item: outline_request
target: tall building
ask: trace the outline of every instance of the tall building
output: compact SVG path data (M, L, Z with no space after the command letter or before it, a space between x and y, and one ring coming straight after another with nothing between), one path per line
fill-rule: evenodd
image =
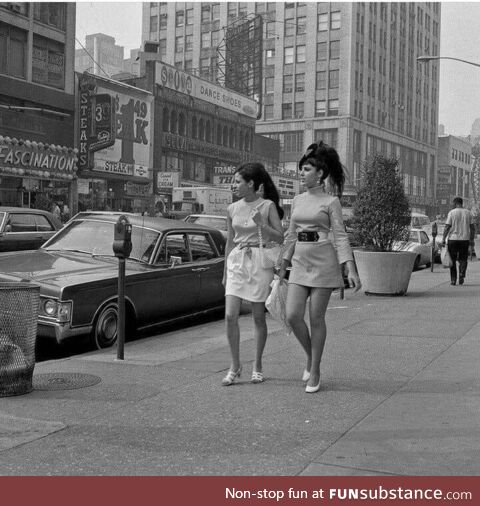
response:
M458 196L464 198L464 207L470 207L473 202L472 185L472 170L473 166L472 147L468 140L450 135L441 135L438 141L438 167L437 194L438 210L440 214L446 215L453 206L452 202L454 197Z
M417 62L417 57L424 54L438 55L440 39L440 3L379 3L375 2L313 3L272 2L238 3L159 2L143 4L142 42L158 41L158 51L167 63L212 79L222 77L227 29L233 22L259 15L263 21L263 114L256 124L256 132L279 140L281 145L281 164L286 171L295 171L298 159L309 144L320 139L337 148L348 172L348 183L354 186L360 181L362 161L371 153L380 152L397 157L405 182L405 187L413 208L420 211L434 213L437 136L439 67L436 61L425 63Z
M74 183L77 157L74 148L74 131L75 97L74 93L75 3L20 2L16 3L0 3L0 200L3 205L27 206L49 209L53 200L68 203L70 208L75 194Z
M124 47L115 44L115 38L102 33L91 34L86 36L84 48L75 49L75 71L80 72L88 71L93 74L108 78L124 71Z

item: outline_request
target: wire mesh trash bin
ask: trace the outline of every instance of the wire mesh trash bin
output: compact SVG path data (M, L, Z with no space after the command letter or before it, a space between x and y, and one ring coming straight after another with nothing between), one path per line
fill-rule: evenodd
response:
M39 286L26 282L0 282L0 397L26 394L33 390L32 378L35 362L35 349L39 303Z

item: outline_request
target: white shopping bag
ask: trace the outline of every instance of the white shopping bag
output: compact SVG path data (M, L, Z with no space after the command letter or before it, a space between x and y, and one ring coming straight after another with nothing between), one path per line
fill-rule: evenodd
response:
M440 256L441 256L441 260L442 264L445 268L448 268L452 266L452 260L450 255L446 246L442 248Z
M271 291L265 303L266 308L273 318L277 321L282 324L287 334L289 334L293 331L286 321L286 302L288 286L287 281L280 282L279 276L275 276L271 284Z

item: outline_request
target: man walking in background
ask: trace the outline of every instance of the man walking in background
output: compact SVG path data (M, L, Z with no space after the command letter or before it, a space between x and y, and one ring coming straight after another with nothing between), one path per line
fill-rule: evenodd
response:
M474 245L475 229L470 211L463 207L463 198L457 197L453 200L454 208L448 214L443 235L443 247L445 247L447 236L448 238L448 251L452 260L452 264L450 268L451 285L455 285L457 280L457 271L456 262L459 261L459 275L458 280L460 285L463 284L466 273L469 250L469 246L473 249Z

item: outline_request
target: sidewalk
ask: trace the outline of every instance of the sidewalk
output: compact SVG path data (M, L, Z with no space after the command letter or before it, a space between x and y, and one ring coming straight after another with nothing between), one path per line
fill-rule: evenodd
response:
M229 365L229 352L221 320L126 343L124 362L115 361L115 348L37 364L34 378L65 373L97 384L83 388L34 391L24 396L0 398L0 463L2 475L336 475L477 475L480 468L480 314L479 310L480 262L471 262L464 286L449 286L449 273L436 263L434 273L427 269L413 273L407 297L378 297L346 291L346 300L332 299L327 315L328 336L322 367L322 388L318 394L305 394L301 376L304 366L303 352L293 336L285 336L279 325L269 319L269 335L264 360L265 384L254 385L249 382L254 349L251 315L241 316L243 373L240 383L227 388L219 385Z

